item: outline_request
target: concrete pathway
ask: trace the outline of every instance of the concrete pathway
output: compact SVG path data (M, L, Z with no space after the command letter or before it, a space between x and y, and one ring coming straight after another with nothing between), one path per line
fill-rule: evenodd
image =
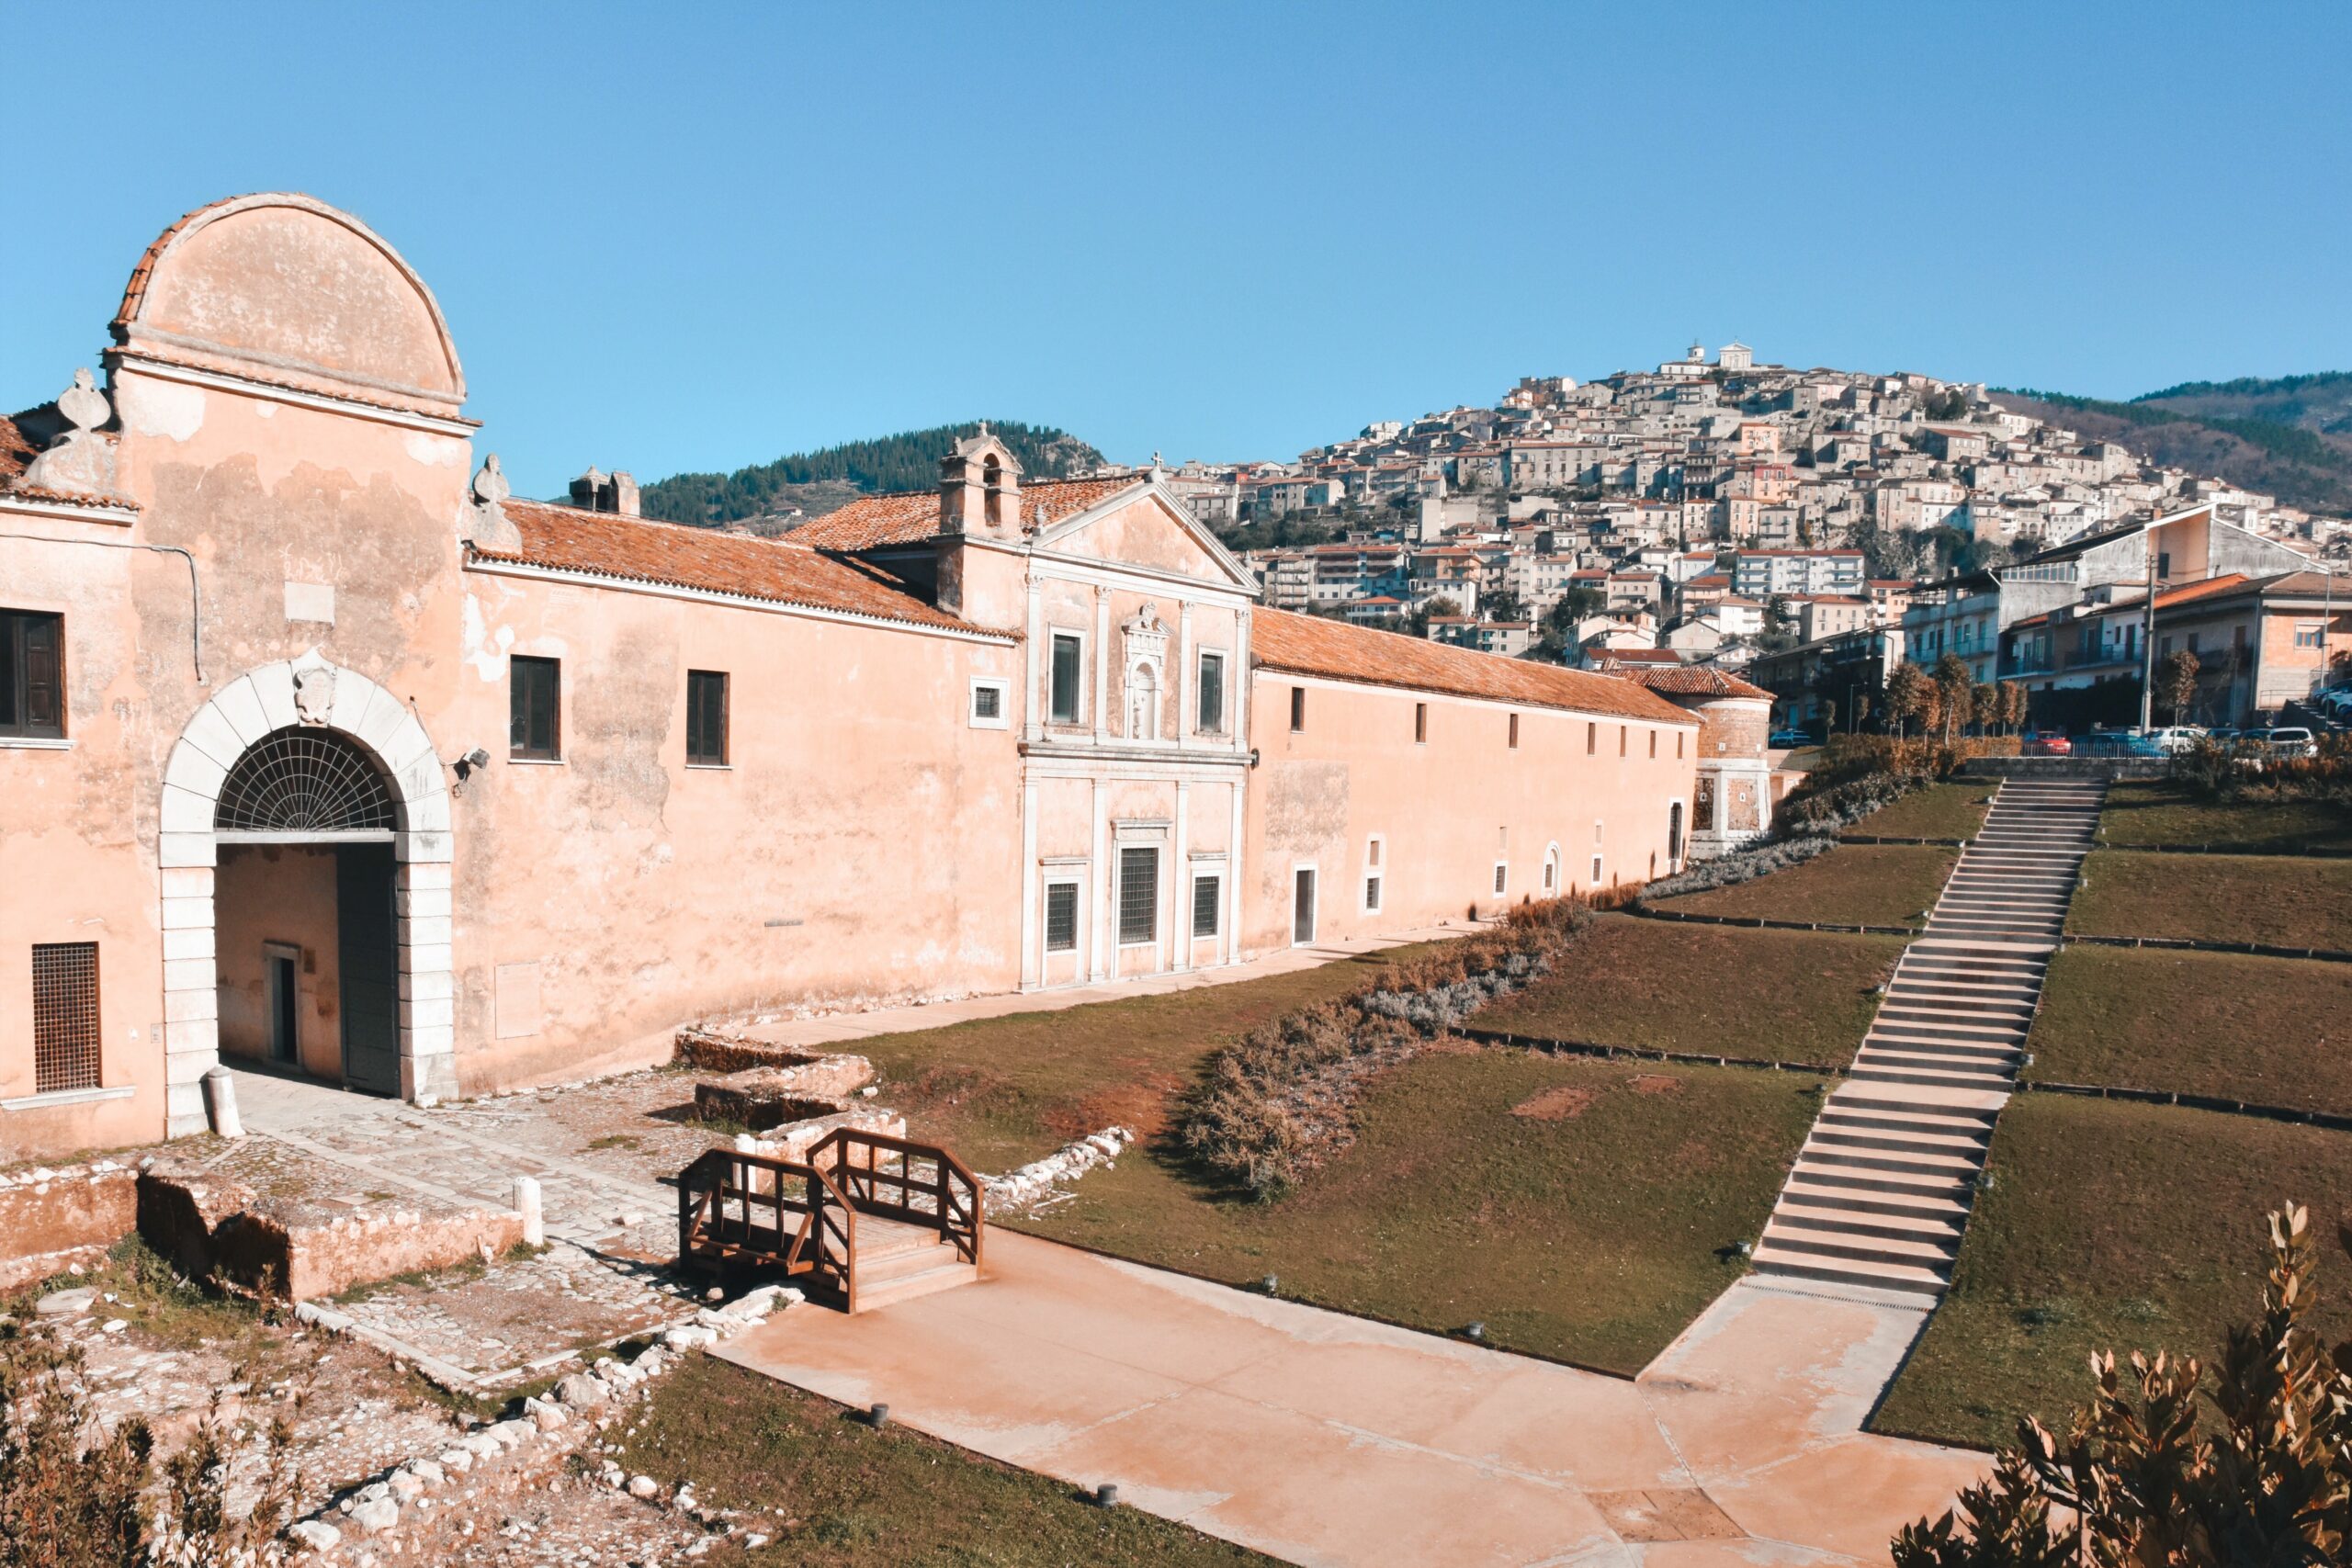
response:
M976 1451L1086 1487L1114 1481L1123 1501L1292 1562L1307 1564L1642 1564L1656 1568L1884 1562L1887 1540L1905 1521L1940 1510L1987 1466L1984 1456L1859 1434L1858 1425L1924 1321L1919 1306L1834 1287L1749 1280L1735 1286L1636 1382L1612 1379L1213 1285L1002 1231L990 1232L984 1281L865 1315L794 1313L719 1348L727 1359L854 1406L888 1402L894 1418Z
M977 1020L1065 1009L1148 995L1260 979L1409 943L1459 938L1486 929L1491 922L1465 921L1404 931L1378 937L1279 949L1239 964L1047 990L1000 993L958 999L797 1019L783 1019L729 1025L729 1032L772 1043L830 1049L872 1036L934 1028Z

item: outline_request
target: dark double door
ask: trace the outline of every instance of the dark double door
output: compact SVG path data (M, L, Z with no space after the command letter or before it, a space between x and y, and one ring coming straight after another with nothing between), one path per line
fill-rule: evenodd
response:
M394 866L391 845L345 843L335 848L343 1077L346 1087L367 1093L395 1096L401 1093Z

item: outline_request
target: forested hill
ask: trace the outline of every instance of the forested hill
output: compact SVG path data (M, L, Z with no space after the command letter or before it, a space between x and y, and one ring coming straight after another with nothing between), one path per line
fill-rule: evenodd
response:
M2030 389L1996 389L1994 397L2015 412L2074 431L2087 439L2111 440L2154 463L2188 469L2276 496L2281 502L2321 513L2352 513L2352 372L2278 378L2187 383L2126 401L2110 401Z
M957 442L978 433L977 423L908 432L792 455L729 473L684 473L643 486L640 500L644 515L695 525L775 523L797 509L811 517L835 510L862 494L934 488L939 481L939 461ZM1090 445L1057 428L993 420L988 425L1013 453L1027 478L1055 478L1102 463L1102 455Z

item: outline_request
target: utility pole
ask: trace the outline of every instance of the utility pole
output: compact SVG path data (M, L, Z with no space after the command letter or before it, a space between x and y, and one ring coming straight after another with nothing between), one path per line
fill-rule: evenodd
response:
M2158 558L2156 525L2153 522L2144 532L2147 571L2147 592L2143 614L2143 691L2139 728L2143 735L2152 728L2155 637L2154 633Z

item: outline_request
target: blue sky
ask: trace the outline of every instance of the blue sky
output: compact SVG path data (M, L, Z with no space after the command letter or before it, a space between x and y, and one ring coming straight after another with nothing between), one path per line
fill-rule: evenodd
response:
M831 441L982 415L1061 423L1121 458L1284 457L1379 419L1495 398L1521 374L1595 375L1740 336L1769 358L2126 396L2182 379L2352 367L2352 6L1283 6L1030 7L215 6L15 6L7 51L18 65L0 110L17 169L0 241L0 405L49 398L97 350L131 263L179 213L224 194L295 187L356 211L401 250L438 294L469 372L471 412L525 492L549 493L591 461L639 475L734 467Z

